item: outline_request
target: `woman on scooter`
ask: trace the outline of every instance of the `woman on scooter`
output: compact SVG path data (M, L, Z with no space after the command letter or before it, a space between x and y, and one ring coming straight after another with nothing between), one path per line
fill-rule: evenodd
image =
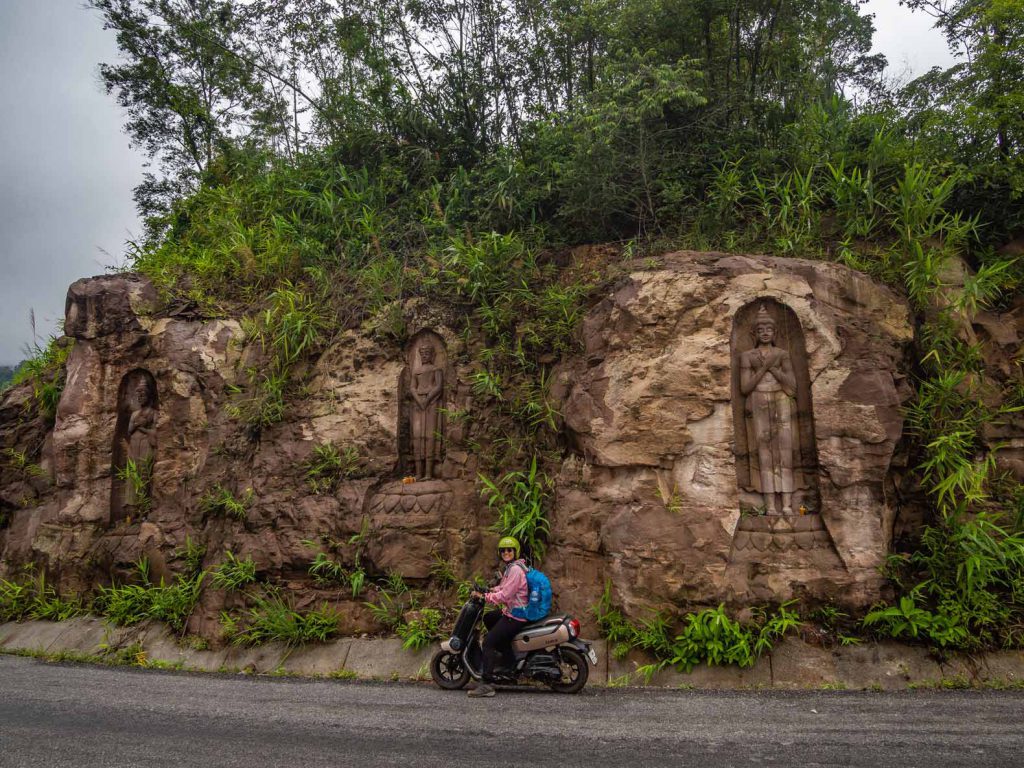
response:
M498 543L498 553L504 568L502 579L498 585L485 593L473 592L473 596L484 599L488 603L501 606L501 611L490 611L482 617L488 630L484 640L481 676L481 683L467 694L472 697L493 697L496 691L493 685L495 660L498 652L510 655L512 640L526 622L511 615L511 609L526 606L528 596L525 561L519 558L520 544L514 537L505 536Z

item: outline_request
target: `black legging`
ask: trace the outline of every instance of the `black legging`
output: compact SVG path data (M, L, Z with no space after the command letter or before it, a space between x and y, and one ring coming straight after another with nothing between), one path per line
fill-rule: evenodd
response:
M484 615L483 620L487 630L483 645L482 678L485 682L493 682L494 678L493 674L497 652L500 651L511 657L511 640L524 626L525 622L513 619L497 611L493 611Z

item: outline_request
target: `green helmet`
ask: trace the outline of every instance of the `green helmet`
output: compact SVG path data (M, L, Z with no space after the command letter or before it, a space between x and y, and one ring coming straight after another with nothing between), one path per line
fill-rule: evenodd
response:
M515 557L518 558L520 553L520 543L516 538L509 536L505 536L498 541L497 548L500 554L500 549L513 548L515 552Z

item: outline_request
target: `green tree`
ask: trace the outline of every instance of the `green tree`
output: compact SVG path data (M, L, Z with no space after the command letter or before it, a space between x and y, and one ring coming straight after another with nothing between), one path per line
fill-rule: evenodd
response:
M999 207L991 218L997 223L998 234L1010 234L1024 222L1019 202L1024 190L1024 38L1024 4L1019 0L901 0L902 4L931 15L960 61L946 70L934 70L909 85L905 97L905 107L911 124L919 127L926 139L956 152L955 159L986 178L976 186L980 200L963 202L972 207L985 206Z
M100 65L100 73L108 93L113 93L127 114L125 129L134 144L156 162L158 173L147 173L144 182L135 192L141 212L149 216L166 210L171 200L196 189L199 180L217 157L251 134L258 125L253 116L256 109L267 104L267 97L250 58L237 53L246 48L246 28L233 0L88 0L89 7L102 13L105 28L115 30L123 62Z

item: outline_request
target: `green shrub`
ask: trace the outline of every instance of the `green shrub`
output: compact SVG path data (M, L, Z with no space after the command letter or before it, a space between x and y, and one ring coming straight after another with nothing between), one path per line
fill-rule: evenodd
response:
M433 609L425 608L420 610L409 621L400 623L396 628L396 632L403 641L403 649L418 651L428 646L442 637L442 631L440 625L442 615L440 611Z
M337 633L341 614L324 604L320 608L303 611L295 610L278 590L269 588L265 594L255 594L251 596L253 605L239 618L222 613L222 624L226 636L233 644L254 646L270 642L283 642L291 647L312 642L324 642Z
M148 618L151 607L150 590L146 585L131 584L107 587L101 586L92 607L118 626L130 626L138 623Z
M205 558L207 549L205 544L195 542L189 535L186 535L184 546L180 549L175 551L175 555L183 560L185 565L185 573L189 576L193 576L199 573L202 569L202 564Z
M212 570L212 583L216 588L230 591L237 590L256 581L256 565L251 556L247 556L244 560L237 558L229 549L225 554L225 561Z
M403 576L398 572L393 570L388 573L384 583L387 590L392 593L398 595L402 595L412 593Z
M65 366L74 341L66 337L61 339L51 336L45 347L41 347L37 344L30 348L31 356L22 363L12 376L10 387L28 383L32 386L34 399L41 415L51 422L55 417L57 408L65 383Z
M895 604L878 606L865 617L864 625L885 636L926 641L942 649L973 650L998 647L1020 647L1024 643L1024 555L1024 535L1011 532L985 513L973 515L951 514L937 524L925 528L919 549L905 557L890 557L887 573L905 593Z
M202 572L188 576L178 575L170 586L164 583L154 584L150 582L148 562L144 558L136 565L140 583L101 587L92 607L118 626L130 626L147 619L163 621L179 632L183 632L187 621L195 608L206 573Z
M227 389L232 396L232 400L226 407L227 413L253 429L261 429L281 421L284 417L285 403L284 393L287 382L287 373L265 373L254 368L246 371L249 383L248 389L235 385L229 385Z
M45 574L41 573L33 578L31 574L33 569L29 569L21 581L0 580L0 621L20 621L26 619L54 621L64 621L86 613L86 608L80 597L64 598L46 581Z
M83 614L87 611L80 598L64 598L51 586L46 583L45 573L35 577L28 577L19 582L0 579L0 621L20 621L26 619L53 621L63 621Z
M343 565L333 560L325 552L318 552L308 569L308 573L313 577L315 583L320 586L326 586L334 584L342 584L348 581L348 573Z
M218 483L200 499L200 508L204 513L229 517L242 521L247 518L249 506L254 498L254 491L248 487L241 497L237 497L228 489Z
M68 599L62 597L51 587L45 584L45 580L41 574L35 585L35 592L27 617L34 619L58 622L67 620L86 613L86 607L80 598L76 597Z
M351 592L353 598L357 598L364 591L366 580L366 574L361 566L357 565L348 573L348 579Z
M702 662L710 666L735 665L742 667L752 666L758 655L755 651L755 634L727 616L722 605L715 609L706 609L695 614L688 614L683 631L675 639L671 646L673 655L667 662L686 672L691 671L693 667Z
M318 348L323 341L328 325L323 296L311 296L300 287L286 280L267 297L268 307L259 318L258 322L250 326L254 337L263 347L273 352L275 367L280 371L286 371L297 361Z
M305 463L305 473L308 485L315 494L332 492L340 481L358 476L362 468L362 460L356 446L347 446L341 451L334 444L328 442L315 446L311 456Z
M2 451L2 455L6 458L9 466L25 479L46 477L46 471L38 464L31 461L26 453L12 448L7 448Z
M232 385L229 389L234 398L228 406L228 413L253 429L261 429L281 421L284 417L285 397L290 375L295 364L318 350L325 340L325 335L329 327L326 298L322 292L311 294L303 287L286 279L267 297L265 310L254 318L247 318L243 323L247 338L258 343L271 360L265 368L246 369L247 387Z
M430 575L438 585L443 588L456 584L458 580L453 565L451 561L442 557L438 553L433 553L432 557L433 561L430 568Z
M201 573L193 577L177 577L172 584L166 586L163 582L150 588L150 599L149 618L166 622L175 630L182 632L197 603L205 573Z
M660 669L669 665L688 673L701 662L710 666L733 665L749 668L763 654L770 651L777 640L801 625L799 615L790 608L795 601L782 604L774 613L764 609L755 610L755 623L746 626L729 617L722 605L685 615L682 630L673 630L674 624L667 616L659 613L635 623L629 622L611 602L611 583L607 582L601 598L592 609L603 636L607 639L615 657L622 658L632 648L644 649L658 659L655 663L641 667L639 671L648 678Z
M369 519L364 517L362 530L349 539L349 544L356 547L354 559L354 565L350 568L321 551L317 553L307 571L317 585L321 587L326 587L334 585L347 586L350 590L353 599L358 597L365 589L366 573L360 563L363 544L368 531ZM320 546L316 541L304 540L305 545L315 548ZM340 545L336 542L329 542L336 548Z
M408 611L416 609L420 597L416 592L411 591L399 574L391 572L385 584L378 589L377 601L364 603L378 623L388 630L395 631L403 624L405 615Z
M0 621L18 621L27 616L31 608L33 599L33 591L30 583L21 583L0 579Z
M131 487L133 492L136 506L141 513L146 513L150 511L152 506L152 500L150 496L150 479L152 475L152 458L148 459L139 465L129 457L124 467L116 471L117 479Z

